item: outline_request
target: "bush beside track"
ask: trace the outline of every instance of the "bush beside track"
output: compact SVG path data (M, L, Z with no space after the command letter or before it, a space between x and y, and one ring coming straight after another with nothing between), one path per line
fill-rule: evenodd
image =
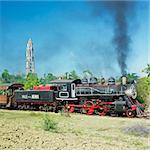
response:
M150 77L144 77L139 79L138 78L137 85L137 89L138 95L137 99L141 102L145 104L147 109L150 111Z

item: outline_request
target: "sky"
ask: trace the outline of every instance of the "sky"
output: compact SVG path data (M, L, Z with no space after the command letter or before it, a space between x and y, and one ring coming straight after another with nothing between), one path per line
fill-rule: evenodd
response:
M25 73L25 66L26 58L25 60L26 45L29 38L31 38L33 42L35 59L35 69L37 74L41 77L44 73L48 73L50 72L56 75L61 75L72 70L76 70L80 74L85 70L90 69L96 76L119 76L121 73L117 60L117 54L115 50L113 40L115 24L113 18L112 13L104 6L102 1L95 3L87 1L44 1L46 2L38 1L0 1L0 74L4 69L8 69L10 73ZM128 25L128 33L130 37L130 49L128 53L126 61L127 67L127 72L130 73L134 72L142 76L141 70L150 62L150 1L134 1L135 4L133 10L132 8L128 17L127 15Z

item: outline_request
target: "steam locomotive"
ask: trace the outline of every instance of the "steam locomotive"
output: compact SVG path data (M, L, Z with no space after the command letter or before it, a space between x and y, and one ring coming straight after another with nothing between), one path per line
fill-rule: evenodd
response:
M36 86L31 90L26 90L20 89L14 91L13 98L9 104L10 107L20 109L44 110L45 111L53 111L57 112L66 109L69 113L78 112L90 115L95 114L102 116L107 115L116 116L120 116L134 117L140 115L144 110L144 105L140 104L136 99L137 95L135 83L127 83L127 79L124 75L121 79L121 83L116 83L115 79L111 77L108 79L108 83L106 83L102 80L101 84L98 83L96 78L92 78L88 79L85 78L81 80L80 79L74 80L53 80L50 85L42 86Z

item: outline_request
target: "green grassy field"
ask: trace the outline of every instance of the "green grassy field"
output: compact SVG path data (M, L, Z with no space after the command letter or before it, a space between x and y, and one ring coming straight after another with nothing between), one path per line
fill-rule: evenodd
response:
M40 112L22 111L0 110L0 150L6 149L13 150L128 150L146 150L150 149L150 137L148 136L144 137L138 136L134 134L130 134L125 132L124 128L136 124L141 124L145 126L150 126L150 120L134 118L133 119L125 118L110 117L90 116L83 115L77 114L71 114L69 118L60 114ZM46 117L55 122L55 129L48 131L44 131L44 119Z

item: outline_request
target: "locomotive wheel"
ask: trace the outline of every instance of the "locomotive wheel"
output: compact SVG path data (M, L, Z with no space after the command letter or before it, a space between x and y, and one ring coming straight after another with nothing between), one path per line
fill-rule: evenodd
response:
M87 114L87 110L85 108L81 108L80 112L82 113L80 114Z
M26 110L26 105L24 103L22 106L21 104L21 109L24 110Z
M39 109L39 110L47 112L49 111L49 107L46 105L42 105L44 106L40 106Z
M126 116L130 118L136 117L134 116L136 115L135 111L130 110L132 109L128 109L126 112Z
M44 109L45 112L48 112L49 111L49 107L47 106L45 106Z
M75 109L72 105L69 110L70 113L72 113L76 110Z
M83 106L83 108L81 108L81 113L89 115L92 115L94 113L94 109L90 108L90 107L94 106L94 103L91 101L86 101Z
M105 116L108 111L108 110L107 106L101 106L98 110L98 114L101 116Z
M20 104L16 107L20 110L22 109L22 106Z

